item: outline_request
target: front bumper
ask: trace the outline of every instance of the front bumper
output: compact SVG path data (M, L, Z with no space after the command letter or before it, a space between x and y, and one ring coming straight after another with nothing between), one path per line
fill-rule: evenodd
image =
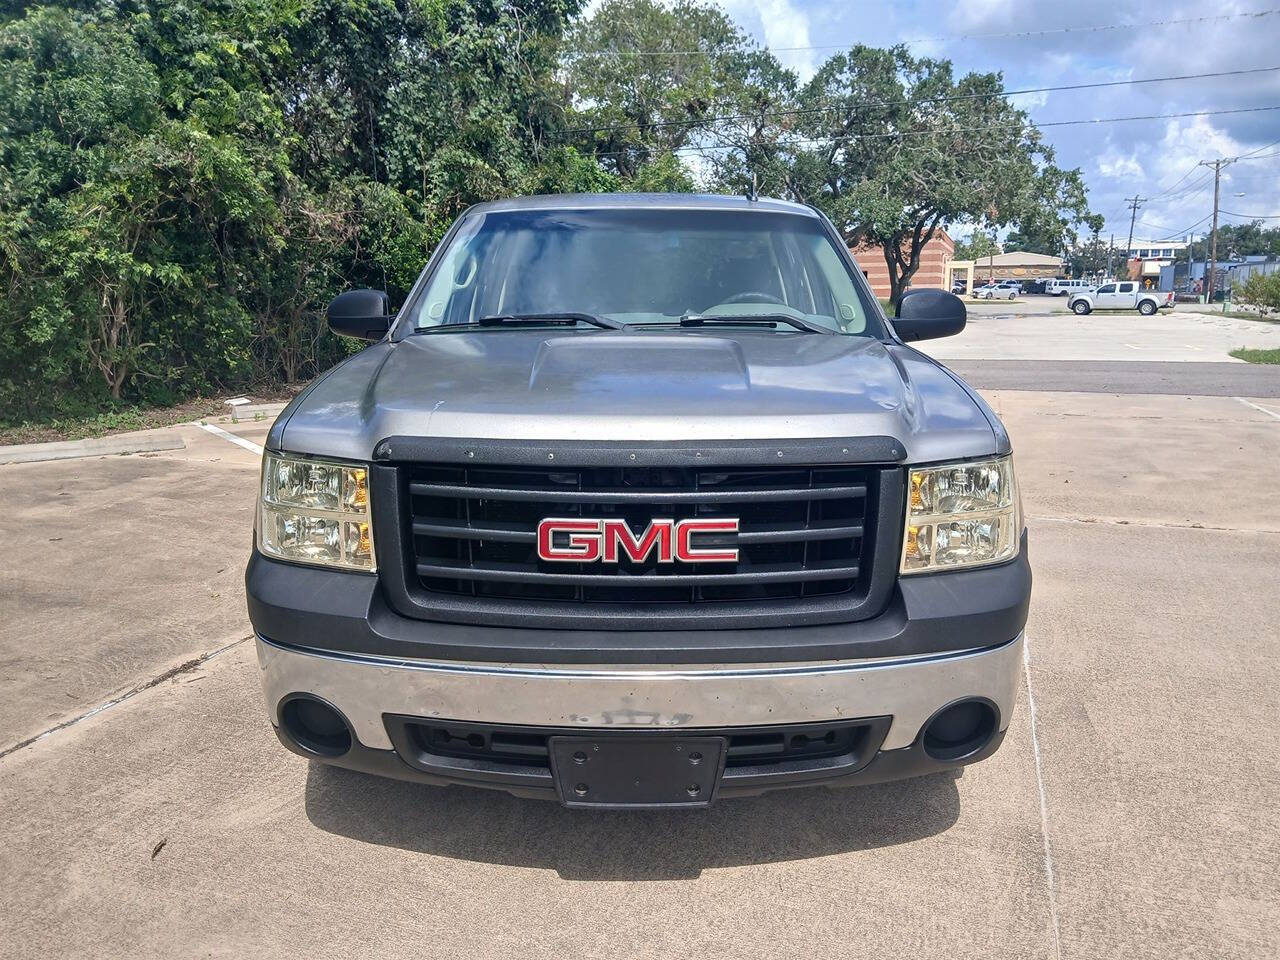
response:
M549 771L501 770L467 761L423 760L402 734L402 718L509 725L516 728L590 734L630 731L692 732L865 719L876 740L860 756L835 763L734 779L727 772L718 796L754 793L782 786L863 783L933 772L983 759L997 749L1015 704L1023 641L1021 636L997 646L951 654L871 661L709 666L574 667L394 660L285 647L259 637L257 648L267 706L284 744L301 755L368 772L431 783L456 783L504 789L525 796L556 797ZM968 698L988 702L995 711L995 734L974 753L947 761L936 760L923 749L922 729L943 706ZM280 730L282 704L298 693L320 698L341 712L354 735L351 748L339 757L312 755Z
M554 630L413 620L388 607L375 577L278 563L254 554L246 575L250 617L254 625L266 706L282 742L294 752L335 765L414 781L494 787L524 796L557 797L547 766L510 766L430 753L409 733L416 728L472 724L527 738L566 735L605 736L630 733L753 739L792 726L859 728L850 751L813 762L726 768L717 797L806 784L846 785L912 776L979 761L997 749L1015 704L1031 580L1025 541L1018 559L995 567L903 577L880 615L857 622L748 629L688 630ZM989 737L970 751L943 759L927 748L923 731L941 710L958 701L981 701L990 712ZM338 712L351 734L349 749L321 754L304 747L282 722L285 704L296 698L318 698Z

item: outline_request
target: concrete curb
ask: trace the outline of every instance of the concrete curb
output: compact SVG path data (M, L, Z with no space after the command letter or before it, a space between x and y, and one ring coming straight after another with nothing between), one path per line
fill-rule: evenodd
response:
M285 402L244 405L231 408L231 422L252 421L276 416L287 406Z
M69 441L59 441L30 444L0 446L0 464L35 462L109 455L119 455L185 448L185 443L178 433L164 433L129 434Z

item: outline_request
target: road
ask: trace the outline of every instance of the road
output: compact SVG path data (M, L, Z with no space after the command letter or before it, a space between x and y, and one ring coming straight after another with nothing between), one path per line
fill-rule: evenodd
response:
M1199 362L1005 360L944 360L943 362L978 389L1031 390L1125 394L1146 394L1280 398L1280 366L1239 363Z
M6 550L0 563L0 929L0 957L196 956L505 958L853 958L1268 957L1280 954L1280 755L1269 731L1280 708L1276 583L1280 578L1280 501L1267 497L1280 440L1279 406L1263 397L1163 396L987 389L1014 438L1036 576L1021 697L1003 748L960 778L936 777L843 791L801 790L721 804L696 814L585 813L481 791L428 788L309 765L277 744L262 705L241 580L258 477L256 453L192 426L181 451L0 467L7 500ZM223 426L252 444L266 436L262 423Z

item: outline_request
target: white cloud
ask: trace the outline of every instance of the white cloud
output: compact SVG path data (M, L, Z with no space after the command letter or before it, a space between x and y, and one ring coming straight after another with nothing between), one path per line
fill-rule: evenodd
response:
M1132 179L1145 177L1143 168L1134 153L1122 153L1114 147L1110 147L1097 158L1096 164L1098 172L1103 176L1114 179Z
M764 44L774 51L783 64L797 71L802 80L808 79L816 70L816 51L779 49L812 46L809 16L792 0L723 0L722 5L726 12L750 32L758 31L763 34Z

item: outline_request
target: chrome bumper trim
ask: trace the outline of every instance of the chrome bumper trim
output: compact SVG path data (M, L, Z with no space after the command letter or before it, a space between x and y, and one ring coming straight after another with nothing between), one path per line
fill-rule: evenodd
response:
M881 749L910 746L923 723L940 707L960 697L984 696L998 705L1003 729L1015 704L1023 641L1021 634L1010 642L977 650L916 658L764 665L721 665L698 667L522 665L412 661L329 653L282 646L258 636L257 650L267 708L274 721L281 698L302 691L328 700L347 717L361 743L373 749L392 749L381 717L385 713L512 725L655 728L744 726L828 721L843 718L890 715L895 719Z

